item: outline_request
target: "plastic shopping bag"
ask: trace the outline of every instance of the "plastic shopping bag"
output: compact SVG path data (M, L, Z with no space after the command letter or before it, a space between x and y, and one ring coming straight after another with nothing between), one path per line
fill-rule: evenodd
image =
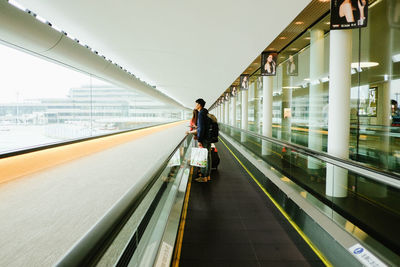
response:
M206 167L207 165L208 150L205 148L192 148L190 165L192 166L201 167Z
M168 163L168 166L171 167L176 166L180 166L181 163L180 150L177 150L173 156Z

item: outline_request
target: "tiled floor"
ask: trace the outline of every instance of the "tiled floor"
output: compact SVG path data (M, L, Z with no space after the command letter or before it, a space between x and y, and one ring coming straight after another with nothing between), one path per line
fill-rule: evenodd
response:
M218 171L212 173L212 181L207 183L192 183L187 216L183 239L180 266L294 266L298 267L305 266L325 266L258 187L251 178L222 144L217 144L221 161Z

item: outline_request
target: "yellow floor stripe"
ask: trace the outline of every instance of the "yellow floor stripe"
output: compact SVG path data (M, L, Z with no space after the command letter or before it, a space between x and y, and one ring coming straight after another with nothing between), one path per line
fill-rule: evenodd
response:
M258 181L254 176L244 165L228 146L227 146L225 142L220 138L221 141L239 163L246 171L252 178L268 197L278 209L282 214L299 234L303 239L317 255L326 266L333 266L323 255L314 245L311 241L302 231L297 225L290 217L282 208L272 197L266 190Z
M171 266L176 267L180 266L179 265L181 252L183 237L186 219L187 215L187 211L190 193L192 177L193 173L193 166L191 169L187 187L184 203L183 209L180 222L178 235L173 260Z

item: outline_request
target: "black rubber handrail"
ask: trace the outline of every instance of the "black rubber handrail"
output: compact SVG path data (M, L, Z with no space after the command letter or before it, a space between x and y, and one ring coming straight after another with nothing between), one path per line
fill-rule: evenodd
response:
M155 162L155 170L150 171L143 177L148 177L148 179L143 179L132 187L84 236L68 251L56 265L57 266L94 266L101 257L136 209L165 169L168 163L175 153L187 138L191 137L185 136L179 143L168 157L163 162Z
M268 137L246 130L230 126L231 125L222 124L224 127L233 128L233 129L255 137L290 149L306 155L339 167L343 168L379 182L381 182L400 189L400 176L395 174L380 170L375 169L347 159L342 159L328 154L323 152L312 150L306 147L273 138Z

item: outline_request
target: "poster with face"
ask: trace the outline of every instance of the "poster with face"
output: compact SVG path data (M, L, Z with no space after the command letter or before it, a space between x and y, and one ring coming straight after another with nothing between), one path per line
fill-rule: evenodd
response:
M264 76L275 76L276 74L276 70L277 66L276 61L277 63L277 56L278 54L274 52L270 53L271 52L263 52L261 56L261 75Z
M230 91L231 93L231 97L236 97L238 93L237 87L236 86L232 86Z
M368 0L331 0L331 15L330 28L331 30L340 29L348 29L365 27L367 26L368 8Z
M245 74L247 75L241 75L240 78L240 89L243 90L248 90L249 88L249 75Z
M225 93L225 101L229 101L230 97L230 92L229 91Z
M296 54L294 55L289 55L287 60L286 63L286 69L287 75L292 76L298 76L298 55Z

